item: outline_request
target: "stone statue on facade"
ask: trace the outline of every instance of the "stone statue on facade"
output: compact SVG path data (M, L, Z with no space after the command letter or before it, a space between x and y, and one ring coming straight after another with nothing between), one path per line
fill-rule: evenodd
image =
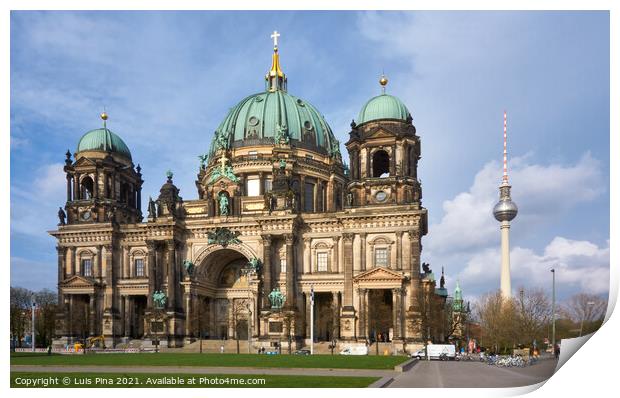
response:
M59 221L58 226L62 226L66 225L66 216L67 218L65 211L61 208L63 207L59 207L58 215Z
M152 296L154 305L155 308L159 308L160 309L165 307L167 301L167 297L165 293L160 290L161 291L155 291Z
M350 207L353 205L353 199L354 197L352 192L348 192L350 193L347 193L347 206Z
M224 216L228 216L229 214L229 202L228 198L225 194L221 193L219 196L219 201L220 215Z
M275 144L289 144L290 139L288 133L286 125L282 125L278 124L277 123L275 131L274 140Z
M157 216L155 204L155 203L150 196L149 199L147 208L148 212L148 218L154 218Z
M431 273L430 264L423 262L422 265L423 270L425 274L427 274Z
M283 306L285 301L285 297L281 292L278 286L272 290L272 291L268 296L268 298L271 304L271 308L274 309L281 309Z

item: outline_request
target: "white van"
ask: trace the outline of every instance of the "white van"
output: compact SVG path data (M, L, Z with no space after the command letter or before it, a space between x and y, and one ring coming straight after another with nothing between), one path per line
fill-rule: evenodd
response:
M455 346L450 344L430 344L427 346L428 350L430 359L441 359L454 360L456 356ZM424 347L411 355L411 357L422 359L426 359L426 355Z
M368 347L359 345L357 346L349 346L340 351L340 355L368 355Z

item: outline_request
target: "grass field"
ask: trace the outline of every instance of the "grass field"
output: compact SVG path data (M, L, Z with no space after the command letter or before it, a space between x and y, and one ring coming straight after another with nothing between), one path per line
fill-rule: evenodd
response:
M71 355L36 353L11 353L10 365L71 365L75 366L84 365L115 366L182 366L225 367L285 368L321 368L344 369L391 369L409 358L402 356L366 356L314 355L310 356L296 355L223 354L167 353L147 353L127 354L121 353L99 354Z
M28 381L32 382L39 380L36 387L57 388L144 388L154 387L158 388L167 387L176 388L180 387L189 388L318 388L337 388L366 387L378 379L377 377L344 377L310 376L258 375L189 375L167 374L89 373L52 373L38 372L34 373L22 372L11 372L11 388L33 387L24 384ZM161 383L166 380L174 380L174 383ZM47 385L43 385L43 380L47 380Z

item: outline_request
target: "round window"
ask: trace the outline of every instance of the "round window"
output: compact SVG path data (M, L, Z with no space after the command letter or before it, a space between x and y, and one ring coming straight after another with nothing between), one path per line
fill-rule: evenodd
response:
M254 116L251 116L248 121L251 126L255 126L259 123L259 119Z

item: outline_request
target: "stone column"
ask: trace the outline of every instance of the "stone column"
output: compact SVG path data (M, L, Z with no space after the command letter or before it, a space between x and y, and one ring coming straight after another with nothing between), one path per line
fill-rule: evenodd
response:
M311 263L311 238L303 238L304 245L303 256L304 259L303 264L303 272L306 274L310 274L312 270Z
M93 294L89 294L89 336L94 336L96 332L95 331L95 320L96 316L95 301L95 295Z
M367 331L365 325L367 316L366 312L366 308L364 300L366 289L360 288L358 290L358 294L359 304L358 302L359 310L359 331L358 335L361 337L367 336Z
M129 247L124 245L122 249L123 253L123 267L122 278L126 279L130 277L130 273L131 265L130 267Z
M176 294L177 280L176 247L176 243L173 239L166 242L167 254L167 298L168 310L172 311L176 310Z
M367 338L371 337L369 336L370 330L369 332L370 324L370 308L369 299L370 289L364 289L363 301L364 309L364 326Z
M126 337L131 337L131 326L133 322L132 323L131 314L131 303L130 305L131 300L130 296L126 295L124 296L123 297L123 306L124 326L123 335Z
M66 259L66 248L61 246L57 246L57 255L58 277L58 281L59 285L65 278L66 270L65 257ZM57 301L60 305L62 302L62 296L61 289L58 289L58 294Z
M67 182L66 191L67 200L68 202L72 200L71 191L71 175L67 173L66 178Z
M141 215L141 193L142 187L140 186L137 187L136 196L136 209L138 210L138 214Z
M74 187L73 192L73 196L74 200L78 200L82 198L81 197L79 187L79 176L78 174L74 174L73 177L73 183Z
M340 235L332 238L333 240L333 245L331 251L331 256L330 272L338 272L339 270L339 243L341 239Z
M272 235L262 235L263 251L263 264L264 268L263 277L263 284L262 307L265 309L270 309L270 304L268 298L268 296L272 289L272 274L271 255L271 251Z
M343 306L346 308L350 307L353 308L353 244L354 234L348 233L343 234L344 250L344 291Z
M295 303L295 287L294 246L294 242L295 238L293 234L285 234L286 256L286 306L292 308L294 307Z
M67 334L72 337L74 336L75 325L73 324L74 304L74 295L69 293L68 298L68 308L67 312L68 316L68 321Z
M187 291L190 288L186 288L185 297L185 333L184 333L186 337L189 337L191 333L191 325L193 313L194 312L192 306L192 297L189 291ZM198 315L200 310L199 309L197 313Z
M340 338L339 337L339 318L338 320L340 309L338 292L333 290L332 295L333 316L332 325L333 333L330 333L332 339Z
M393 334L392 338L395 339L399 338L399 335L398 330L399 326L398 313L399 315L398 306L398 299L399 295L397 291L399 289L392 289L392 312L393 324L392 326L393 330Z
M94 188L93 186L94 192L94 198L99 198L99 171L98 167L95 171Z
M360 267L361 271L365 271L366 269L366 241L367 233L363 232L359 234L360 238Z
M419 231L415 230L410 230L409 233L411 245L411 260L412 266L410 282L410 310L418 311L420 303L418 301L420 278L420 256L421 248Z
M401 231L397 231L396 234L396 270L401 270L402 268L402 238L403 232Z
M396 173L396 145L392 145L392 149L390 159L390 176L394 176Z
M151 240L146 241L147 249L147 266L148 286L147 307L152 309L153 305L153 300L152 296L156 288L155 281L156 283L156 253L155 255L156 247L155 242Z
M300 212L305 212L305 176L301 175L300 178Z
M308 292L304 292L303 294L305 307L304 314L305 336L305 337L309 339L310 337L310 323L311 315L310 317L311 305L311 300L310 293Z

